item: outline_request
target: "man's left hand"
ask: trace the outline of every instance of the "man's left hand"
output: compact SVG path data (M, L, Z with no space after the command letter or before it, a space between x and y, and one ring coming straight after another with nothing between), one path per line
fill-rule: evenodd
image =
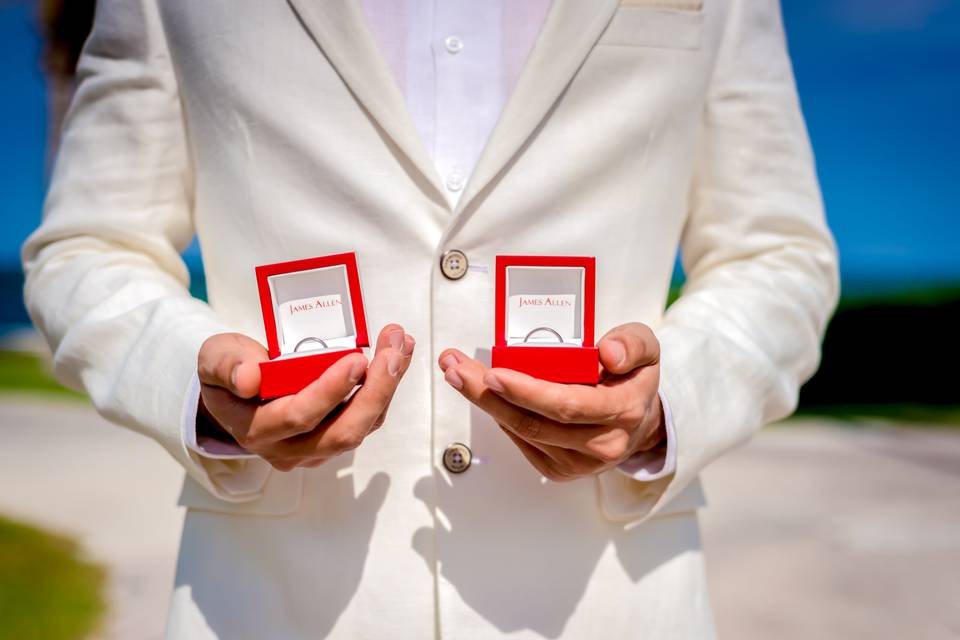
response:
M615 327L598 342L601 366L601 382L595 386L558 384L537 379L509 369L492 369L454 349L445 350L439 357L439 365L448 383L495 420L535 468L551 481L566 481L601 472L614 467L639 452L654 448L666 438L663 407L658 396L660 346L651 329L638 322Z

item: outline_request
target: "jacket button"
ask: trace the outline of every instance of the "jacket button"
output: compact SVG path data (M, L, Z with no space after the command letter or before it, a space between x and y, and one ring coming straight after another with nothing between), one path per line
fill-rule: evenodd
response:
M445 468L452 473L458 474L464 472L470 467L472 460L472 452L467 446L461 443L453 443L445 449L443 456L443 463Z
M468 261L466 256L462 251L456 250L448 250L442 254L440 261L441 271L445 277L451 280L457 280L461 278L466 274L468 266Z

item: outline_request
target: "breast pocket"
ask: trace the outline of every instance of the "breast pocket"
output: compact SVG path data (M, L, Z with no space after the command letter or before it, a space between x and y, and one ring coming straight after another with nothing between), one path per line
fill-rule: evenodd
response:
M703 34L704 11L702 0L623 0L597 45L650 47L695 50L700 48Z

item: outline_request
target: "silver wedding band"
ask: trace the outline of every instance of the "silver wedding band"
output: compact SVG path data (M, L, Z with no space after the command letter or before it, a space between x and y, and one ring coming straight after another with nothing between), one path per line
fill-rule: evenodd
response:
M324 349L329 348L327 344L323 339L315 337L306 337L298 342L295 346L293 351L298 352L301 346L306 343L318 343L323 346Z
M563 338L558 332L553 329L549 327L536 327L528 333L522 342L527 343L530 337L537 332L546 331L552 334L557 338L560 343L564 342Z

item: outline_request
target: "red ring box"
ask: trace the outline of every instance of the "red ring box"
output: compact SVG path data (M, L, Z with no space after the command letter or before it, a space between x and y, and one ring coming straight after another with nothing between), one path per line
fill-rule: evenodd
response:
M264 400L297 393L316 379L337 360L351 353L360 353L369 343L356 256L353 252L260 266L255 269L270 360L260 363L261 379L259 396ZM330 347L297 352L292 351L300 336L290 331L284 333L282 305L314 298L325 298L338 295L343 318L343 335L315 336L326 341ZM309 301L305 307L312 308Z
M595 306L595 257L527 256L496 256L495 344L492 350L492 366L516 370L540 379L560 383L595 384L599 382L599 351L594 342ZM521 317L524 296L528 296L526 303L568 305L573 301L572 320L556 339L548 331L539 331L535 342L524 341L529 331L537 327L523 324L537 324L528 317Z

